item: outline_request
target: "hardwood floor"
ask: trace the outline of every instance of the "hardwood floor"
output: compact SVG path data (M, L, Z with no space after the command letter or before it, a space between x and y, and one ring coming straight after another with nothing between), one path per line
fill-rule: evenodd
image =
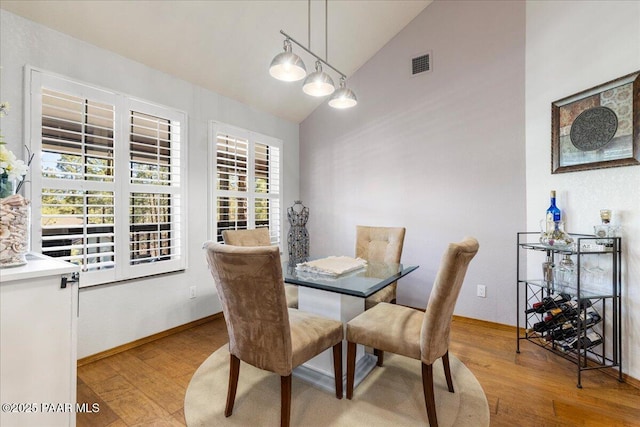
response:
M626 383L620 383L616 378L601 371L589 371L582 374L582 389L577 388L577 373L575 364L526 341L521 342L520 354L516 354L516 329L462 318L455 318L452 327L452 340L450 349L474 374L482 386L489 402L491 417L491 426L596 426L601 427L626 426L640 426L640 390Z
M515 329L456 317L452 326L452 338L450 352L460 359L475 375L486 393L491 413L491 426L543 426L547 427L564 426L640 426L640 390L599 371L583 372L583 389L577 389L575 365L528 342L521 343L521 354L515 354ZM78 403L100 403L99 413L78 414L77 423L78 427L169 426L185 426L183 406L186 389L194 372L207 357L228 340L224 320L220 318L212 321L78 368Z
M143 345L78 368L78 403L100 403L100 413L77 414L77 427L166 426L186 426L183 410L185 392L193 374L200 365L210 354L228 341L224 319L221 317L210 322Z

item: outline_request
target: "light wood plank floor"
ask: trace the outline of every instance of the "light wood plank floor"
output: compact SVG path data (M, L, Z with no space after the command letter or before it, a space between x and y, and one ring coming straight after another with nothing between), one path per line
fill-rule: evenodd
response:
M453 322L451 351L473 372L483 387L488 399L491 415L491 426L550 426L640 426L640 390L599 371L583 372L583 389L577 389L575 365L528 342L522 342L520 355L515 353L515 329L457 317ZM185 392L191 377L200 364L214 351L228 341L224 320L220 318L212 321L78 368L78 402L100 403L100 413L78 414L77 423L78 427L91 426L185 426L183 406Z

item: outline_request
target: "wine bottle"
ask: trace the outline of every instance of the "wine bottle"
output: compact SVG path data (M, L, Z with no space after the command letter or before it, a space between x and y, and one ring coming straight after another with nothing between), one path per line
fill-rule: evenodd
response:
M585 329L591 327L600 322L601 316L595 311L589 311L586 313L580 313L580 315L572 321L573 326L577 327L580 322L580 328Z
M555 341L560 350L567 352L573 351L574 349L573 345L577 337L573 337L563 340Z
M586 313L582 312L571 320L569 320L549 330L545 338L548 341L566 339L575 336L577 333L577 328L579 324L583 331L592 327L599 323L601 320L601 316L597 312L592 310Z
M546 332L555 328L559 325L567 321L565 317L560 315L556 316L548 315L543 321L535 323L532 327L533 331L541 333Z
M586 298L581 298L583 299L579 299L580 307L581 309L585 309L591 307L592 305L592 303L590 299Z
M577 348L579 343L581 349L589 349L602 343L602 335L592 331L587 334L578 338L574 338L571 343L573 349Z
M568 317L575 318L579 313L579 305L577 301L567 301L549 310L548 313L551 317L558 317L559 315L563 315Z
M544 337L548 341L552 341L564 339L569 338L576 335L577 331L572 321L566 321L559 326L549 331L549 333Z
M561 313L566 316L573 318L578 317L579 311L587 308L591 307L591 302L587 299L578 300L564 302L555 307L548 310L548 315L554 316Z
M536 332L545 332L555 328L565 322L573 320L578 314L578 301L569 301L561 304L557 307L550 309L547 314L541 322L538 322L533 325L533 330Z
M557 223L561 221L561 211L556 205L556 191L552 190L550 194L550 205L546 212L546 219L547 223L552 222Z
M533 304L531 308L524 311L528 314L533 313L543 313L553 308L558 306L562 303L569 301L571 299L570 295L564 293L560 293L553 296L545 297L540 301Z
M546 322L544 321L539 322L535 323L531 329L536 332L540 333L545 332L550 329L550 325Z

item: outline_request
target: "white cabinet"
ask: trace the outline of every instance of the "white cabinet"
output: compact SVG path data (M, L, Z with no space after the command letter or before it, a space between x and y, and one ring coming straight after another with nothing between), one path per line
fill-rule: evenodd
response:
M70 279L80 269L76 265L38 254L28 254L28 264L19 267L0 269L0 401L2 408L0 415L0 425L4 427L23 426L75 426L77 341L78 283ZM68 279L63 286L63 278Z

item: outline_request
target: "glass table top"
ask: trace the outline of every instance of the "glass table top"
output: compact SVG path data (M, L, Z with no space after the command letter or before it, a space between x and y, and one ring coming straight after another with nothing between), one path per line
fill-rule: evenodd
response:
M333 292L365 298L412 272L420 266L404 266L401 264L392 264L369 262L365 268L334 277L325 275L309 273L296 270L296 263L290 263L285 261L282 266L285 283L308 287Z

